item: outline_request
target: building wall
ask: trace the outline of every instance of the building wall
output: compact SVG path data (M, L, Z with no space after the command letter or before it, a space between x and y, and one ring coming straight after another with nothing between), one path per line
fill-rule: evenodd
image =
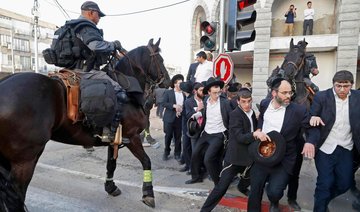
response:
M284 15L288 10L290 5L293 4L297 10L296 9L297 17L295 18L294 29L294 35L302 35L304 15L303 11L307 8L307 1L299 0L295 0L293 1L274 1L272 5L272 21L271 36L274 37L279 36L283 36L285 18ZM312 7L315 11L314 21L313 34L332 34L336 33L337 0L318 0L316 1L312 1Z
M34 71L35 67L35 48L33 34L34 34L32 18L8 11L0 8L0 72L11 72ZM44 73L50 70L55 70L55 66L46 63L42 56L42 50L49 47L52 41L52 39L56 26L52 24L43 21L39 21L38 34L38 63L39 71Z

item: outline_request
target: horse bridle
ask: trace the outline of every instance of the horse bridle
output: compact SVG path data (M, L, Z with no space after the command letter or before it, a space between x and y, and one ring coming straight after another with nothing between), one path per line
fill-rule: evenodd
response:
M145 79L146 83L150 85L148 88L144 88L145 95L145 99L152 93L155 88L156 87L161 84L165 80L165 76L161 71L159 62L156 59L156 55L160 54L158 53L160 52L155 52L150 45L147 45L147 48L150 52L150 56L151 60L148 68L149 71L153 63L155 63L156 68L158 76L160 76L160 78L156 80L152 80L150 76L147 74L146 73L142 67L137 64L125 53L120 51L128 60L130 64L130 67L133 73L135 73L133 69L133 66L140 70L145 76Z

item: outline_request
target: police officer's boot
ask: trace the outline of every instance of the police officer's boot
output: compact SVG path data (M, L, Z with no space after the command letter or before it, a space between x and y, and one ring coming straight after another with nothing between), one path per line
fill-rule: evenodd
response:
M110 129L109 140L114 141L117 129L123 117L123 110L124 104L128 102L128 98L124 89L120 89L122 90L117 91L116 95L117 99L117 106L116 113L111 124ZM124 142L124 139L123 140Z

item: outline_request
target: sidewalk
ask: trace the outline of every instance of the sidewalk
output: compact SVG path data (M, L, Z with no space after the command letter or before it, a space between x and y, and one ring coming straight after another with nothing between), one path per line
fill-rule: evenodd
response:
M298 202L304 212L312 211L314 198L314 194L317 174L315 166L314 160L304 160L301 171L300 178L300 183L298 193ZM184 181L190 179L190 176L176 171L183 166L181 166L174 162L173 158L166 162L161 161L161 158L150 158L155 163L159 162L164 166L169 166L168 169L174 169L177 173L169 177L178 179L172 181L174 187L194 189L204 189L209 190L213 189L213 183L206 178L203 183L198 183L189 185L185 185ZM237 190L236 186L230 186L226 195L214 210L215 212L228 211L246 211L247 199ZM151 110L150 121L151 123L150 130L152 137L160 143L160 148L150 151L156 151L157 155L162 155L164 146L164 134L162 129L163 125L162 120L155 116L155 109ZM352 209L352 202L354 198L349 190L348 192L334 199L329 205L329 210L332 212L347 212L356 211ZM287 204L287 200L286 196L287 192L286 190L283 197L280 202L282 206L282 212L290 211ZM264 212L268 212L268 202L266 192L264 192L263 201L264 201L263 210ZM360 185L360 174L359 171L356 175L357 184ZM145 147L145 150L148 151L152 147ZM166 176L162 176L160 177L167 178Z

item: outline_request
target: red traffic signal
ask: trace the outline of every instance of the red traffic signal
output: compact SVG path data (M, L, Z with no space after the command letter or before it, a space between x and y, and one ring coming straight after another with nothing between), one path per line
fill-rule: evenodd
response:
M251 6L257 2L256 0L229 0L228 9L227 35L227 39L228 51L237 50L241 50L241 45L254 41L256 36L256 32L254 29L248 30L244 30L244 27L251 24L255 22L257 14L255 10L251 11L242 11L247 7Z
M209 23L208 21L203 21L201 24L201 29L204 34L203 35L200 39L200 47L207 51L214 51L216 47L216 23L214 22Z
M238 10L240 11L247 7L256 3L258 1L256 0L240 0L242 1L238 1Z

